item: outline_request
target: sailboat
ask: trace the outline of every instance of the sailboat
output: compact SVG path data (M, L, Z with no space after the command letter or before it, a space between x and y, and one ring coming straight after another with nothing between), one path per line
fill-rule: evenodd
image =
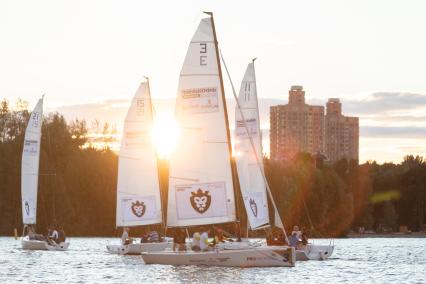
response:
M247 67L241 86L235 111L235 157L241 191L248 219L248 227L252 230L258 230L269 226L269 214L265 181L263 175L264 173L262 159L262 150L259 113L255 78L254 59Z
M180 75L176 108L176 118L181 128L181 138L176 147L177 151L170 157L167 221L167 227L184 227L225 223L237 221L236 199L235 194L238 184L235 164L232 159L231 143L226 104L215 27L212 13L206 12L210 17L202 19L190 43ZM197 265L204 265L242 267L271 266L295 266L295 249L279 247L248 247L232 249L223 249L217 245L213 251L197 252L193 251L181 252L166 251L141 253L146 264Z
M37 199L38 185L39 167L41 136L43 117L43 96L36 105L30 117L25 133L21 170L21 186L22 208L22 214L24 227L36 225L37 207ZM29 236L24 236L21 240L22 248L26 250L67 250L70 242L62 242L56 245L51 244L44 240L40 240L30 239Z
M153 111L148 78L146 82L142 82L133 98L125 120L119 155L118 177L117 186L116 221L116 227L129 227L159 224L163 223L161 197L156 150L151 140L150 132L153 124ZM110 253L117 254L139 254L143 251L152 251L163 250L168 247L171 247L171 243L165 241L161 242L135 243L124 245L107 245L107 249Z
M248 65L241 85L236 108L235 119L236 126L235 131L236 162L238 170L238 175L245 208L247 213L249 226L252 231L267 226L269 220L268 216L267 191L267 182L264 173L262 158L262 151L261 132L255 72L254 59ZM296 260L323 260L331 256L334 249L334 245L326 245L306 244L308 245L296 248ZM275 212L275 219L279 218L277 210L274 206ZM283 226L279 225L277 226L283 228Z

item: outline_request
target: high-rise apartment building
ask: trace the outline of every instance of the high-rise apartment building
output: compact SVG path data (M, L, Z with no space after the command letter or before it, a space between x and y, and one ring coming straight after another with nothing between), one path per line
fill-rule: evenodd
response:
M359 117L350 117L342 115L342 106L340 100L336 98L330 98L326 104L325 129L325 153L329 160L333 162L344 158L358 160L359 158Z
M305 102L305 92L302 86L292 86L289 92L289 103L286 105L271 106L270 111L270 155L272 159L289 159L299 152L307 152L312 154L324 152L324 106L319 106L307 105Z
M305 93L302 86L292 86L289 92L289 103L285 105L270 106L270 155L271 159L290 159L299 152L307 152L313 154L322 154L326 156L329 161L334 162L343 158L358 160L359 154L359 121L357 117L348 117L342 115L342 106L339 99L332 98L327 101L327 114L324 116L324 107L305 104Z

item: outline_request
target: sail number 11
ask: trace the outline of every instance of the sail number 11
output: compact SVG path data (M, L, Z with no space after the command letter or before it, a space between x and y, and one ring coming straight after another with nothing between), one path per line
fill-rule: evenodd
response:
M203 66L207 65L207 55L203 55L203 54L207 54L207 43L200 43L200 65Z

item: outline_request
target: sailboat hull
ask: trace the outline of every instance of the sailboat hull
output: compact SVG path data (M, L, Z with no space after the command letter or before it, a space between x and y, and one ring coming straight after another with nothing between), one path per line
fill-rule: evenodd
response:
M308 244L305 248L300 250L296 250L296 257L297 261L318 260L324 260L330 257L332 254L334 250L334 246L332 245L320 245Z
M143 252L148 252L163 251L167 249L171 249L173 244L171 243L173 242L162 242L158 243L141 243L137 244L121 245L108 245L106 246L109 253L113 254L128 255L139 255Z
M205 252L175 252L171 251L151 252L142 253L142 257L146 264L182 265L203 265L214 266L237 267L292 267L295 265L296 257L294 248L282 247L257 247L257 248L234 250L220 250Z
M47 241L32 240L28 240L30 239L26 236L27 237L22 238L21 242L22 246L22 249L27 250L41 250L60 251L64 251L68 249L70 243L68 242L61 242L60 244L56 245L51 245L46 242Z

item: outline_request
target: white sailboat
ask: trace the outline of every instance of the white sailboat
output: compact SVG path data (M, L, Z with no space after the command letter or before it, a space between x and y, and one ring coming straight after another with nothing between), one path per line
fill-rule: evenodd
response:
M25 134L21 170L21 185L22 213L23 223L25 227L36 225L37 205L38 179L39 173L40 146L41 142L41 133L43 118L43 98L41 98L36 105L30 117ZM31 239L28 235L23 237L21 241L23 250L67 250L70 242L62 242L56 245L50 244L44 240Z
M241 86L235 111L235 157L241 191L248 219L248 224L251 230L262 228L269 226L269 216L266 185L263 176L262 150L260 122L259 116L254 64L254 59L247 67Z
M156 150L151 140L151 130L153 123L153 112L148 79L146 82L142 82L133 98L125 120L119 156L118 178L117 187L116 220L116 227L129 227L159 224L163 222L162 212L161 197ZM156 251L171 247L171 243L166 241L160 242L138 243L115 245L107 245L107 249L110 253L117 254L139 254L143 251Z
M267 182L264 176L264 172L262 160L262 151L261 132L255 72L254 59L247 67L243 80L241 84L235 116L236 120L235 137L236 159L241 190L251 230L255 230L260 227L263 228L269 223L267 201L266 197ZM296 260L322 260L330 257L334 249L334 245L323 245L309 244L305 246L301 246L296 249ZM275 210L276 220L279 218L277 210ZM277 226L283 228L280 221Z
M167 225L171 227L183 227L233 222L237 221L235 201L236 179L234 165L231 156L231 144L226 105L216 36L212 13L208 13L210 17L202 19L190 43L180 75L178 94L176 105L176 118L181 127L181 138L176 148L179 149L170 157ZM245 246L241 248L225 249L217 245L214 251L202 252L178 252L166 251L141 253L146 264L199 265L232 266L242 267L263 266L294 266L295 260L295 254L294 249L279 247L261 247Z

